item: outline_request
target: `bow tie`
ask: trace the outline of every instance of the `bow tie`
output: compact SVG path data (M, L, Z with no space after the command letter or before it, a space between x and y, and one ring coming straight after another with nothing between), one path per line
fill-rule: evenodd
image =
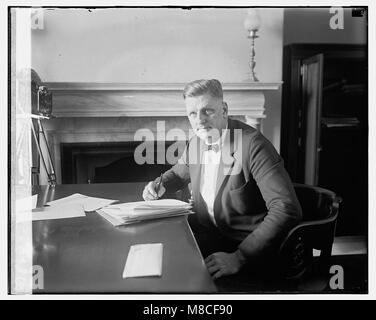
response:
M220 149L218 144L211 144L209 145L205 144L204 147L204 151L208 151L213 150L214 152L218 152L219 150Z

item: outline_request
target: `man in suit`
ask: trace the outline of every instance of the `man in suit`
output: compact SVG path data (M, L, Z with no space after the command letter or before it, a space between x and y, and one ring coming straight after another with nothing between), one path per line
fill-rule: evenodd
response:
M186 85L183 95L189 120L195 135L190 139L182 156L176 165L163 174L162 184L157 193L156 188L160 178L148 183L143 192L143 199L148 200L156 200L167 191L179 190L191 183L195 215L190 216L189 220L209 271L214 278L237 273L245 264L255 262L262 257L273 254L282 238L301 218L301 209L290 179L284 168L282 160L270 142L257 130L239 121L228 118L228 106L223 100L222 86L217 79L194 81Z

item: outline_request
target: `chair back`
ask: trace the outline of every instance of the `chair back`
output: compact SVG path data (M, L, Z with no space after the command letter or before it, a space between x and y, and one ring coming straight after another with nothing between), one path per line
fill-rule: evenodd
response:
M323 262L330 257L334 238L337 217L340 203L343 200L332 191L323 188L307 185L294 183L294 186L297 196L302 208L303 220L289 232L282 243L279 250L279 256L283 264L283 272L286 278L291 278L298 277L304 273L311 262L313 257L313 249L321 250L320 258Z
M331 217L335 217L338 212L339 198L334 192L323 188L302 184L294 183L295 191L302 208L303 217L303 221L313 221L323 219L327 219Z

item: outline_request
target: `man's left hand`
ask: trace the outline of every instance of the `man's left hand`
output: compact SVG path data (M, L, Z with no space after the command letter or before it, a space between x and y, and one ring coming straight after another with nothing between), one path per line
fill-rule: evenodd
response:
M239 250L232 253L218 252L212 254L205 259L205 262L208 270L214 279L220 278L220 277L237 273L245 263L245 259Z

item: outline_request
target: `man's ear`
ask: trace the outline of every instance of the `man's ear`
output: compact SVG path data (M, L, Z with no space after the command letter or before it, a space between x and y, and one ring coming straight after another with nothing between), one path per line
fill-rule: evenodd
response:
M228 114L228 106L226 102L222 102L223 110L223 114L227 116Z

